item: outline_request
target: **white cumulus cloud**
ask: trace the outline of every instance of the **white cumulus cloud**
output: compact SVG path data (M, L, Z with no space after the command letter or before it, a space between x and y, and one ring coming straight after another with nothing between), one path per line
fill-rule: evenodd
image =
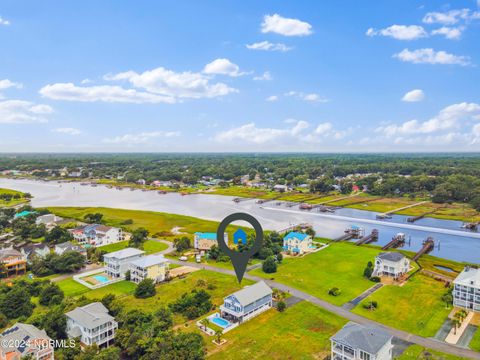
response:
M466 56L460 56L448 53L444 51L436 51L431 48L424 48L411 51L412 50L406 49L402 50L401 52L394 55L394 57L404 62L409 62L417 64L453 64L465 66L470 64L470 59Z
M279 100L277 99L279 99L277 95L272 95L268 97L265 100L269 102L274 102Z
M53 112L53 110L50 106L42 104L36 104L28 101L20 100L8 100L0 102L0 123L5 124L15 124L38 123L44 123L48 121L44 116Z
M239 66L233 63L229 59L223 58L218 58L213 61L205 66L203 72L206 74L213 74L226 75L235 77L247 74L245 72L241 72Z
M271 32L286 36L305 36L313 34L312 26L308 23L298 19L288 18L283 17L277 14L271 15L265 15L263 21L261 25L261 29L262 33L267 33Z
M445 26L438 29L432 31L432 35L441 35L445 37L446 39L455 40L460 39L460 38L464 29L463 27L447 27Z
M57 128L50 130L53 132L70 135L78 135L82 133L82 131L76 128L66 127L62 128Z
M253 80L260 81L269 81L274 79L269 71L267 71L262 74L263 75L253 77Z
M5 19L0 16L0 25L2 25L6 26L10 25L10 21L6 19Z
M392 26L382 29L377 30L373 28L369 28L366 33L367 36L381 36L390 37L399 40L413 40L429 36L422 26L414 25L392 25Z
M407 102L418 102L424 100L425 96L423 90L419 89L415 89L408 92L402 97L402 101Z
M180 135L180 132L174 131L167 132L165 131L157 131L153 132L144 132L136 134L127 134L110 138L106 138L102 141L106 143L131 145L140 144L144 144L149 142L154 139L159 138L170 138L175 137Z
M2 79L4 80L0 80L0 90L4 90L10 88L15 88L19 89L23 87L23 85L19 83L13 82L8 79Z
M464 9L455 9L444 12L430 12L425 15L422 22L429 24L437 24L452 25L457 23L461 21L469 21L476 20L480 19L480 12L476 11L472 11L466 8Z
M41 88L39 93L44 97L56 100L61 100L87 102L95 102L99 101L117 103L175 103L175 97L161 95L144 92L140 92L134 89L125 89L119 86L104 85L92 86L77 86L72 83L57 83L55 84L49 84Z
M259 42L251 44L247 44L246 47L251 50L255 50L272 51L286 52L292 50L293 48L294 47L289 47L286 45L282 43L272 43L268 41L261 41L263 42Z
M285 96L294 97L298 98L304 101L309 102L315 103L316 102L321 103L325 103L330 101L330 100L316 93L307 93L295 91L290 91L284 94Z
M454 104L444 108L435 117L423 122L416 120L411 120L398 125L395 124L379 127L375 130L388 136L406 135L417 134L427 134L452 129L458 127L461 121L471 119L475 120L480 114L480 105L475 103L468 103L464 102L462 103Z

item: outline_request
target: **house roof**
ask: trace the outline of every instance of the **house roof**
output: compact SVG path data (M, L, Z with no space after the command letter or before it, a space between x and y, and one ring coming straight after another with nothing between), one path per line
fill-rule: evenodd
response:
M30 348L27 345L29 339L33 340L38 339L43 339L50 340L50 337L46 334L45 330L41 330L32 325L28 324L20 323L16 323L10 328L4 331L0 335L2 342L2 348L11 351L15 349L22 354ZM14 345L18 343L22 345L18 347L14 346L7 346L10 345Z
M49 249L47 245L38 243L31 243L22 247L22 250L27 253L32 252L36 250L42 250Z
M121 250L109 253L104 255L104 258L117 258L122 259L130 257L144 254L145 252L141 250L134 248L126 248Z
M167 259L165 259L163 255L148 255L131 262L132 265L138 267L145 268L156 265L168 262Z
M457 277L454 281L455 284L458 284L466 286L480 288L480 269L478 269L470 267L465 267L464 269Z
M55 246L63 249L66 248L74 246L70 241L65 242L60 244L55 245Z
M204 239L208 240L217 241L217 234L215 233L207 233L197 232L194 234L200 238L200 239Z
M387 252L385 253L380 253L376 256L381 259L389 261L396 262L402 261L405 257L406 256L398 252Z
M0 252L0 259L5 258L7 258L13 256L22 256L22 254L18 251L14 249L1 249Z
M264 281L260 281L250 286L245 287L242 289L232 294L239 302L243 307L253 302L270 294L272 294L272 290Z
M297 239L300 241L302 241L308 238L310 236L308 235L303 233L297 232L289 232L284 238L284 240Z
M348 345L353 348L362 350L372 354L377 354L382 347L392 339L392 336L376 327L362 325L352 322L348 322L345 326L334 335L331 339L338 342Z
M82 307L78 307L71 311L66 313L65 315L77 323L87 328L91 329L103 324L107 322L115 320L112 316L108 314L108 309L100 302L96 302L88 304Z

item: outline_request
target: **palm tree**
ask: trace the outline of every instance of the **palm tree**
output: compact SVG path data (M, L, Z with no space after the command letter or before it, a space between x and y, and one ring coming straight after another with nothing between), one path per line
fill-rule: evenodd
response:
M452 323L454 327L454 335L456 335L457 329L461 324L461 321L457 318L455 316L453 320L452 318Z
M217 330L215 333L216 340L217 344L220 344L222 335L223 335L223 331L221 330Z
M205 318L200 321L200 323L204 326L204 330L206 333L207 329L207 328L210 323L211 322L207 319L209 318Z

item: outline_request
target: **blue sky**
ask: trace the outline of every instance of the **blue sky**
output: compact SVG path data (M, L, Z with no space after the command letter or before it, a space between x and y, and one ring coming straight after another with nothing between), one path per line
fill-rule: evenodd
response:
M306 151L310 152L417 151L480 151L480 8L476 0L448 2L436 1L346 1L324 2L300 1L47 1L1 0L0 8L0 151L68 152L119 151L133 152L156 151Z

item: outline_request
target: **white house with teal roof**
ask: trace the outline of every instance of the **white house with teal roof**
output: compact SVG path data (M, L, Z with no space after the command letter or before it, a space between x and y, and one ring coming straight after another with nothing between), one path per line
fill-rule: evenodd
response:
M194 235L194 248L199 251L206 251L210 250L213 245L218 245L217 240L217 235L216 233L204 232L196 232ZM228 234L224 233L224 240L227 245L228 243Z
M283 242L283 248L284 252L300 255L310 251L313 249L312 237L306 234L298 232L290 232L284 237Z

